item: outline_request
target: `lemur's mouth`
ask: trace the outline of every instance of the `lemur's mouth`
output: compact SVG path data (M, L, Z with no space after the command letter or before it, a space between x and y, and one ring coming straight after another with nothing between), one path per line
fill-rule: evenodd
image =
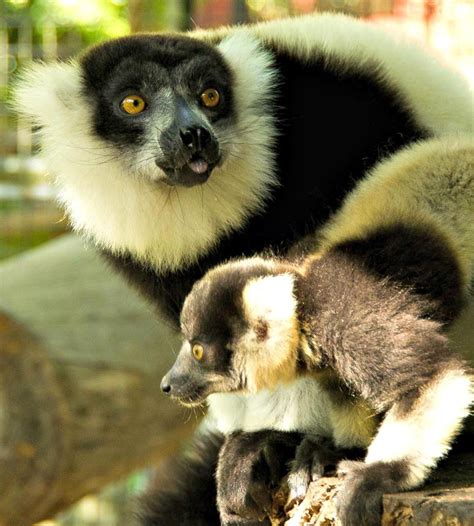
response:
M205 402L206 398L198 395L196 396L183 397L177 396L173 396L172 394L171 398L179 403L185 407L192 408L201 406L205 404Z
M163 170L166 176L165 183L171 186L178 186L191 187L205 183L210 176L213 170L220 163L220 156L214 161L205 158L202 155L196 154L183 164L182 165L173 167L161 165L157 162L156 164Z

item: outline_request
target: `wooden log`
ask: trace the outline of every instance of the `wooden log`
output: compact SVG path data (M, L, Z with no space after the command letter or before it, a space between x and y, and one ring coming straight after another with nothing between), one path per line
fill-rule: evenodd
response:
M52 516L83 496L141 467L152 464L171 453L194 426L187 413L161 395L159 387L161 377L174 361L177 338L173 331L158 322L153 312L121 279L111 272L93 250L87 250L75 236L65 236L40 248L0 264L0 526L25 526Z
M381 526L474 526L474 453L455 453L449 456L432 475L427 484L419 490L394 494L388 494L383 496L383 513ZM344 479L333 476L323 478L310 484L308 491L303 501L288 508L287 497L284 483L275 494L273 508L270 515L272 526L340 526L341 524L337 517L335 504L338 491Z
M474 526L474 453L451 454L434 473L426 486L420 490L404 493L393 494L384 496L384 512L382 526Z

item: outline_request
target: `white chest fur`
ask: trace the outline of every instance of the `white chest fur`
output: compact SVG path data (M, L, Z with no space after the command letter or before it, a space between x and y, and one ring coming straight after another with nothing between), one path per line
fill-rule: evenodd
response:
M300 430L309 431L328 436L330 432L329 421L329 397L316 381L309 379L299 379L290 384L278 386L275 390L262 390L254 394L234 393L214 394L209 396L208 401L210 413L215 419L218 429L225 434L238 430L247 431L255 431L263 429L275 429L283 431L293 431Z
M253 432L266 429L285 431L298 431L314 435L333 438L337 445L348 447L366 447L369 443L375 427L375 421L367 416L367 411L362 411L359 404L349 400L345 401L336 400L326 388L315 378L301 378L288 384L282 385L272 390L262 390L255 394L233 393L219 393L208 396L209 413L218 430L226 435L236 431Z

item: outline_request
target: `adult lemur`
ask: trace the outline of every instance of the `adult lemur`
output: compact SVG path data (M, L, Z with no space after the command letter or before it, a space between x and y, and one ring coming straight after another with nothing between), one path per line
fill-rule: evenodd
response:
M218 262L271 250L274 255L300 254L347 241L350 261L370 260L370 271L396 283L407 295L410 291L428 298L442 321L457 319L472 271L457 246L474 240L462 236L463 226L472 221L472 197L459 191L455 200L469 199L459 215L442 216L436 227L421 221L416 199L406 203L407 212L396 221L396 214L365 215L369 205L394 201L392 188L373 182L374 194L366 201L351 200L364 179L370 186L374 167L383 171L384 161L409 144L431 138L471 133L473 113L469 89L459 77L410 44L394 41L375 28L343 16L321 15L213 31L174 35L144 34L113 40L90 49L76 61L65 64L39 65L27 72L17 90L18 107L36 121L40 128L44 155L60 189L60 196L75 228L94 242L168 317L176 321L184 299L194 282ZM205 458L187 461L194 471L169 485L180 490L166 494L157 492L143 523L150 525L208 525L220 523L212 502L214 487L213 473L219 438L203 436ZM325 231L329 245L324 245L319 233L332 215L333 228ZM416 187L417 172L413 172L415 196L424 197L425 186ZM337 214L345 197L348 212ZM399 172L410 178L409 164ZM433 175L433 188L440 188L437 177ZM367 297L368 304L381 298Z

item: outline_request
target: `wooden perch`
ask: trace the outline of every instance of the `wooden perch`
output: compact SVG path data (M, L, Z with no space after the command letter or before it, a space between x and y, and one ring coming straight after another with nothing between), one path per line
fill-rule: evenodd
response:
M474 453L457 453L453 452L434 473L428 483L421 489L417 491L385 495L383 501L383 514L381 526L474 526ZM336 514L335 499L343 479L335 477L325 477L311 484L304 500L285 512L286 498L284 486L276 492L271 516L272 526L341 526Z
M83 496L139 468L153 463L169 454L191 430L188 411L184 411L161 395L159 387L161 377L173 362L177 341L173 332L157 322L155 314L129 289L125 283L106 267L94 251L85 249L82 242L72 236L65 236L40 248L0 264L0 526L25 526L52 516Z

